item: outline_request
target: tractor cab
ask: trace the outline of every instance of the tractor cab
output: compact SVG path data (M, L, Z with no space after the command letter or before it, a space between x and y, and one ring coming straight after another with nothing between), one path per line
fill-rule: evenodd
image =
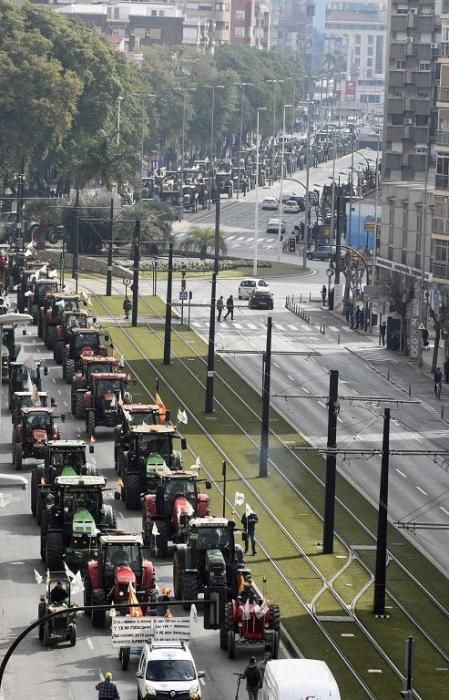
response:
M14 465L16 470L22 469L22 460L28 458L43 459L46 446L49 440L60 438L60 431L58 426L54 423L53 408L38 406L25 407L21 409L20 416L17 423L13 429L13 435L12 448ZM65 416L61 416L61 420L65 421Z
M57 292L59 285L59 281L54 278L48 278L46 279L38 279L33 281L31 286L30 293L28 296L28 310L33 317L33 322L37 324L39 315L39 308L42 306L43 300L49 292Z
M160 422L160 408L158 405L154 404L132 403L134 404L121 405L120 409L121 423L120 429L122 434L126 434L130 428L142 425L158 425Z
M173 470L179 469L183 466L178 452L174 458L173 442L176 438L180 439L182 449L186 449L185 440L181 438L174 426L169 424L142 425L132 426L130 436L130 462L132 459L132 453L137 454L141 465L147 464L149 460L153 459L154 464L162 463L162 461ZM126 435L124 441L124 449L126 449L127 443Z
M40 620L52 613L72 608L71 595L71 583L70 579L65 572L55 572L52 574L48 573L46 593L41 595L38 610L38 619ZM71 647L76 644L76 613L74 611L60 614L42 622L39 626L38 631L39 639L44 646L48 646L62 642L69 642Z
M115 427L119 420L119 403L123 401L129 403L130 399L127 389L130 378L127 373L120 372L99 372L91 374L91 389L84 394L84 403L86 414L86 427L89 437L94 436L96 425L102 425L108 427Z
M48 406L48 392L40 392L36 395L34 392L26 391L20 391L14 393L12 397L11 408L11 415L13 424L17 424L21 418L21 409L27 407L39 406L46 407Z
M40 371L41 367L40 362L36 362L31 369L27 368L22 362L15 361L10 363L9 399L9 407L11 410L12 402L12 398L15 392L19 392L26 391L29 377L35 388L40 392L42 388L41 373Z
M68 343L68 339L72 329L76 328L80 329L84 329L88 327L89 316L86 310L77 310L69 311L65 310L62 314L61 318L55 326L53 344L54 359L58 364L62 364L64 355L64 345Z
M198 500L197 475L192 472L179 472L172 472L161 477L161 482L156 489L156 502L158 506L158 512L166 516L172 517L174 521L178 521L184 516L193 515L196 509Z
M83 418L85 415L85 401L84 394L92 389L92 376L98 373L114 373L118 366L118 360L113 356L101 356L97 355L83 354L80 359L80 364L79 371L73 376L71 391L71 409L73 414L78 418Z
M43 298L39 313L38 332L46 344L49 349L53 349L53 345L56 334L56 325L61 324L65 311L74 312L79 311L81 302L78 294L51 291Z
M67 382L71 384L75 372L79 370L82 361L81 356L86 354L107 356L107 349L104 343L109 343L110 339L108 335L104 335L101 330L92 328L72 328L66 345L64 349L63 366L63 375Z
M120 578L120 569L124 568L129 569L133 572L134 577L127 577L127 581L131 581L134 585L136 581L140 584L143 557L142 554L142 538L138 535L105 535L100 538L101 548L101 555L99 559L102 565L102 571L103 581L106 586L114 585L116 577ZM127 593L127 588L122 592Z

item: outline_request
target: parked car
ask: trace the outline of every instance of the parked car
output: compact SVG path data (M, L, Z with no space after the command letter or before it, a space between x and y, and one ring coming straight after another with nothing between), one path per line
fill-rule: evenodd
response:
M285 203L283 210L284 213L287 213L296 214L300 212L300 208L298 204L295 200L290 200Z
M241 281L238 288L238 299L249 299L253 291L261 289L265 291L269 290L269 285L266 281L262 279L250 278L246 278Z
M278 218L273 218L268 221L266 229L266 233L273 233L278 234L279 230L280 223L280 219ZM282 221L281 233L284 234L286 231L286 222Z
M314 250L308 251L307 256L308 260L329 260L336 257L336 246L325 245L326 246L321 246ZM340 256L343 257L345 256L345 249L340 249Z
M267 197L263 199L262 204L262 209L271 210L278 210L279 206L279 203L276 197Z
M257 289L250 294L248 306L252 309L267 309L272 310L274 305L273 294L269 290Z

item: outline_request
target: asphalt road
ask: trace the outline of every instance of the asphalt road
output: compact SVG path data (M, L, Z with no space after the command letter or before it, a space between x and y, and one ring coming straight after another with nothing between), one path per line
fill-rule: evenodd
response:
M112 650L109 628L102 631L92 628L89 618L79 614L78 641L74 648L61 646L48 650L40 645L36 633L32 633L21 643L8 665L1 697L7 700L36 697L36 690L48 700L85 700L97 697L94 687L103 672L112 671L120 690L122 700L129 700L136 697L135 667L137 661L131 662L127 672L121 671L116 651ZM0 495L0 530L2 534L0 553L0 594L1 606L0 623L1 655L22 629L36 619L39 597L45 586L35 583L34 569L45 577L45 571L39 556L39 529L30 511L30 495L28 491L6 491ZM247 648L238 650L236 660L231 662L219 648L218 632L204 630L201 621L194 626L191 648L198 667L206 671L203 693L205 700L233 700L235 696L236 678L233 674L242 670L249 656L255 651L260 659L263 651ZM69 412L70 389L62 380L60 367L56 366L40 340L34 337L34 332L23 339L24 348L44 361L49 368L49 376L44 379L44 388L58 403L58 415L65 412L67 419L61 429L64 438L85 438L84 423L73 418ZM117 484L113 463L112 435L109 429L98 428L95 454L88 457L107 478L106 502L111 503L118 516L118 526L129 532L141 532L141 517L130 517L123 504L113 499ZM1 418L0 471L12 474L10 451L11 424L9 412L4 407ZM171 563L155 560L158 588L172 585ZM24 465L24 475L28 475L31 464ZM82 605L82 593L74 600ZM3 390L3 400L8 393Z
M227 254L237 257L253 258L255 247L255 190L248 192L246 198L221 199L221 230L227 245ZM277 234L266 234L266 226L269 219L279 217L280 212L262 209L262 198L274 195L279 196L281 183L277 182L271 187L259 188L259 229L258 254L261 259L272 260L278 259L278 255L283 262L295 262L302 263L302 254L299 250L296 255L281 252ZM215 212L212 208L208 213L200 211L196 214L186 213L184 221L175 225L175 237L179 240L183 239L192 223L208 226L214 225ZM310 190L319 189L325 184L330 185L334 164L330 161L321 164L317 167L310 170ZM347 155L335 161L335 176L346 183L352 160L351 155ZM368 148L353 155L355 171L360 166L367 167L366 159L375 161L375 152ZM287 225L285 239L293 232L294 225L304 220L304 212L297 214L283 213L283 219ZM303 196L306 188L291 181L284 180L283 193L293 193ZM306 174L304 170L294 173L294 177L305 185ZM314 220L314 212L312 212L312 224Z

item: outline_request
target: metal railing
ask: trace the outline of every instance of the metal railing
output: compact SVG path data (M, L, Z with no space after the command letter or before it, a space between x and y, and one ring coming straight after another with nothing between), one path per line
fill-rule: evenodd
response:
M448 146L449 144L449 131L438 130L436 133L436 143L437 145Z
M439 87L438 94L438 100L441 101L448 101L449 103L449 87Z

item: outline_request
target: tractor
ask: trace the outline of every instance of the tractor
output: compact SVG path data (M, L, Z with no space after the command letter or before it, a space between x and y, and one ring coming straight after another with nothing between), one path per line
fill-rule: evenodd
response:
M13 427L12 454L13 463L16 470L21 470L23 459L32 458L42 460L45 454L46 447L49 440L60 440L60 428L54 422L54 408L38 406L26 407L21 409L21 414L17 424ZM63 414L60 419L65 422L65 417Z
M115 427L119 419L119 403L131 403L132 399L127 390L128 383L131 379L127 373L120 372L98 372L92 374L90 379L91 383L91 388L83 393L84 403L84 410L86 418L86 430L89 438L94 437L97 425L108 427Z
M280 608L261 597L253 585L249 570L243 570L237 573L243 580L240 593L231 600L225 603L224 618L220 627L220 647L227 651L229 658L234 659L237 645L261 645L269 649L273 659L278 658L280 634Z
M26 407L39 406L48 407L48 392L38 392L37 397L33 392L27 391L23 391L21 392L15 392L12 397L11 406L11 420L13 425L17 425L21 419L21 409Z
M48 577L46 584L46 593L40 596L40 601L38 607L38 619L40 620L50 614L71 608L71 583L70 579L65 572L57 572ZM43 645L47 647L54 643L69 642L71 646L75 646L77 637L76 618L76 612L71 612L63 613L42 622L38 628L38 633L39 639ZM68 594L63 602L52 601L52 595L58 583L62 583L62 589Z
M75 371L79 371L81 364L81 356L84 354L108 355L107 348L103 343L109 343L110 339L108 334L104 335L101 330L92 328L72 328L69 334L67 343L64 347L63 360L63 378L71 385Z
M121 604L130 602L130 593L134 593L138 602L142 604L142 613L147 614L150 610L150 606L157 601L157 591L155 579L155 572L152 562L145 558L142 539L140 535L118 533L101 535L99 539L99 543L97 560L88 560L85 581L84 604L96 606L107 604ZM93 608L92 613L85 611L92 616L92 626L97 627L104 627L106 620L106 609ZM117 613L124 616L129 612L128 608L118 608Z
M21 392L28 390L29 377L33 385L40 393L42 389L41 368L40 362L35 362L32 369L26 368L22 362L15 361L10 363L10 374L8 390L8 406L10 411L12 409L13 397L16 392ZM48 368L44 366L44 374L48 375Z
M142 529L145 545L150 547L152 556L166 557L168 553L168 541L182 542L185 537L190 519L194 517L202 518L209 515L209 495L198 492L198 481L196 472L182 471L176 471L162 475L156 489L156 493L145 495L143 504L142 521ZM211 482L205 481L206 488L211 489ZM159 534L153 534L155 524Z
M60 292L55 292L51 291L45 296L39 309L38 334L42 338L48 349L53 350L55 334L55 327L62 322L64 311L79 311L81 303L79 294Z
M95 373L113 373L118 366L118 360L113 356L101 356L97 355L83 354L80 359L81 361L79 370L73 377L71 388L71 411L73 415L78 418L85 418L85 392L90 391L92 387L92 375Z
M86 462L86 443L81 440L50 440L46 446L44 462L35 466L31 474L31 513L36 516L38 525L41 521L41 513L45 505L46 496L51 490L57 476L96 475L97 471L95 466ZM93 452L95 446L89 445L89 452Z
M1 325L1 332L2 337L1 348L1 376L2 382L6 382L9 378L10 374L10 363L16 360L20 348L15 343L15 327L8 325Z
M37 324L39 319L39 310L46 295L50 292L56 292L59 287L59 283L57 279L51 278L46 279L38 279L33 281L30 290L25 294L27 295L28 311L33 317L33 323Z
M185 543L175 544L173 566L173 580L175 597L179 600L196 600L199 593L204 592L205 600L217 594L219 601L219 618L224 618L224 606L227 600L231 600L236 596L238 588L238 571L243 569L243 554L241 546L235 543L234 535L235 523L225 518L206 517L191 519L189 525ZM208 624L210 628L218 625Z
M154 493L161 475L173 471L182 469L182 457L180 452L173 449L173 439L179 439L182 451L186 449L187 445L185 438L181 437L174 426L170 424L160 424L158 425L142 425L130 428L129 433L124 435L117 449L116 455L121 487L121 497L128 509L139 509L141 494Z
M146 404L121 404L119 407L119 420L115 430L115 439L114 452L115 466L116 470L120 472L119 461L121 453L121 446L124 436L129 434L130 429L136 426L143 425L156 425L161 422L160 407L155 404Z
M87 328L88 326L89 317L87 311L83 310L77 311L65 311L63 312L61 321L55 325L55 329L53 343L53 353L54 359L57 364L62 364L64 356L64 348L67 343L72 328Z
M55 478L52 490L47 495L46 502L41 514L41 532L40 549L41 557L51 571L63 569L64 560L70 569L82 569L88 560L96 556L98 545L98 533L116 530L116 521L111 506L103 504L103 490L106 484L105 478L101 476L83 475L59 476Z

